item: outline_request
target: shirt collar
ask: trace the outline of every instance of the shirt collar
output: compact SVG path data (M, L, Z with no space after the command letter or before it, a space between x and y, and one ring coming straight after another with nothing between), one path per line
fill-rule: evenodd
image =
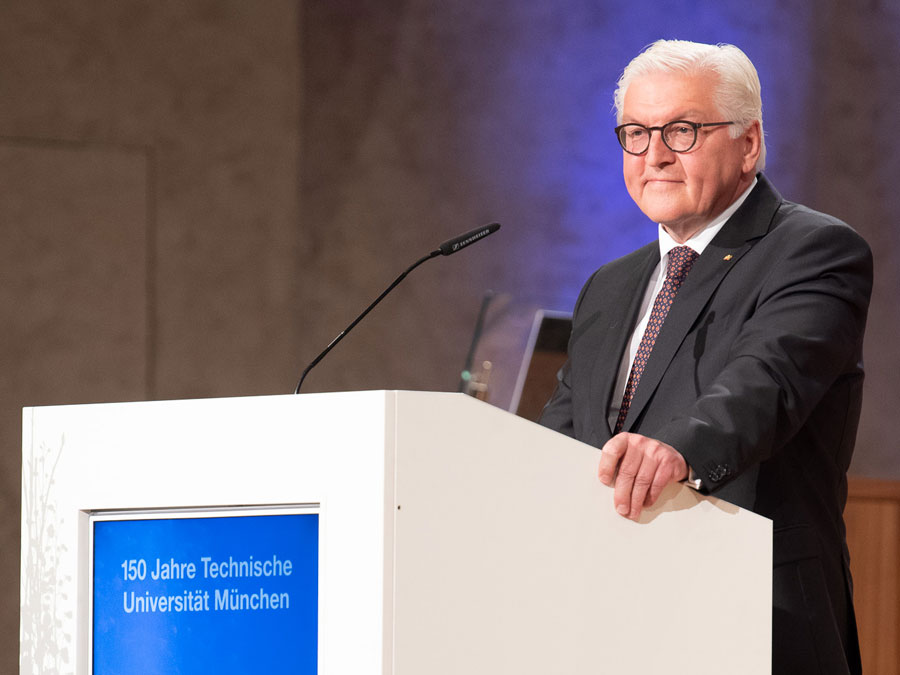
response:
M677 243L659 223L658 228L660 255L661 259L677 246L686 245L693 249L698 255L703 253L707 246L746 199L759 180L755 178L744 192L726 209L706 226L695 234L683 244Z

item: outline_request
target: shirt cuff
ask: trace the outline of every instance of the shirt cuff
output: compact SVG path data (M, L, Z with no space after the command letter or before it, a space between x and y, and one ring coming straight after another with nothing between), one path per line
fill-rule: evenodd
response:
M700 490L702 487L702 481L700 477L695 473L692 467L688 466L688 476L683 482L689 487L695 490Z

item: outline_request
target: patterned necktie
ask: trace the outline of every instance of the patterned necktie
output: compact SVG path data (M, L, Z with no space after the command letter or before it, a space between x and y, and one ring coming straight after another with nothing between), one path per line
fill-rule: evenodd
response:
M680 287L699 255L688 246L679 246L670 251L666 278L655 300L648 323L638 348L626 386L616 423L614 433L619 433L622 429L631 403L642 374L666 316Z

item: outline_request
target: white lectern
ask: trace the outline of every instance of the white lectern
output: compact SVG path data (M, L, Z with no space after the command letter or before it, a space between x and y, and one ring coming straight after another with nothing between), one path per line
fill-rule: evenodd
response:
M611 491L595 478L599 451L458 393L363 392L355 393L30 408L24 410L21 613L21 674L89 672L91 571L88 516L93 511L250 505L315 505L319 514L318 581L318 672L338 675L391 674L705 673L758 674L771 672L771 521L680 486L670 487L637 524L614 514Z

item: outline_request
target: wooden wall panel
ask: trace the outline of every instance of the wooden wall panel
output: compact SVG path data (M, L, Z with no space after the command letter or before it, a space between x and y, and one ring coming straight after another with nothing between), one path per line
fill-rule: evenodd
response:
M851 478L848 502L844 515L847 527L854 587L854 601L860 635L864 672L876 675L898 675L900 671L900 482L858 478Z

